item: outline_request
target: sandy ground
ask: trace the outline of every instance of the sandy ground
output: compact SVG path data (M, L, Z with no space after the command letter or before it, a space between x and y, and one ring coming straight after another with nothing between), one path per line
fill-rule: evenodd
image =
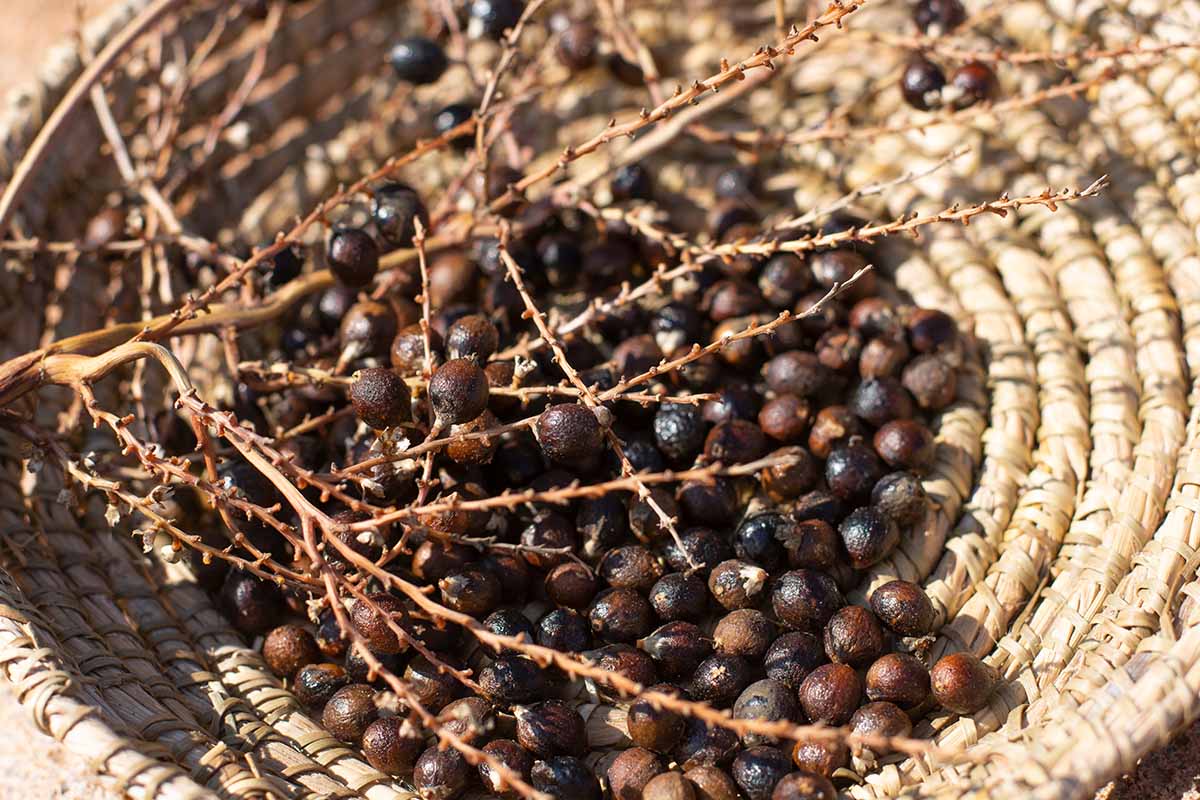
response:
M106 800L115 796L96 779L88 765L40 733L7 687L0 683L0 800L39 798L50 800ZM0 0L0 96L27 78L39 63L46 48L66 37L73 28L79 3L74 0ZM1134 774L1112 784L1098 795L1098 800L1200 800L1200 722L1178 737L1171 745L1145 759ZM92 15L113 4L114 0L87 0L84 15Z

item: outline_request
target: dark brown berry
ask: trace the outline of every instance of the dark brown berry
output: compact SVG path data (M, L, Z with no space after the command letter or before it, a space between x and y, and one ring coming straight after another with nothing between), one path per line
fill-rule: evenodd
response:
M954 30L966 20L966 11L960 0L919 0L913 7L913 20L921 31L931 36L941 36Z
M875 614L886 627L900 636L918 637L928 635L932 630L935 616L933 606L925 592L917 584L900 580L893 580L879 587L871 594L870 601L871 607Z
M800 569L784 573L776 580L772 593L772 606L779 621L788 628L815 633L821 632L828 621L846 603L834 580L825 573L806 569Z
M860 707L852 716L848 724L853 733L864 736L897 737L908 737L912 731L912 721L906 713L893 703L887 702L871 702ZM887 748L876 746L870 748L878 752L886 752Z
M732 714L735 719L749 719L775 722L782 721L795 721L799 716L799 707L793 691L783 684L770 678L752 683L740 694L733 707ZM756 733L748 733L743 736L743 741L747 746L774 743L775 739Z
M914 412L914 403L907 391L895 378L885 377L863 380L852 394L849 407L855 414L873 427L880 427L891 420L911 418Z
M482 367L496 351L499 345L499 333L495 325L485 316L478 314L471 314L457 320L448 330L445 339L445 349L448 359L467 359Z
M310 664L302 668L296 673L292 688L297 697L303 705L312 710L320 710L338 690L350 684L351 680L343 668L335 664L324 663L320 664Z
M678 517L678 505L672 492L665 488L656 486L649 489L649 496L644 498L633 497L629 503L628 517L630 529L640 541L651 541L669 533L663 521L663 516L669 519Z
M841 405L833 405L821 409L814 418L808 440L808 448L814 456L820 459L827 459L834 448L846 443L852 437L863 433L862 424L848 407Z
M582 555L591 562L604 555L623 541L629 533L628 522L628 510L624 499L612 492L599 497L585 499L579 502L575 520L576 526L582 541Z
M327 248L326 259L330 269L341 284L353 288L363 287L371 283L378 269L379 259L379 249L373 238L366 231L355 228L344 228L334 231L329 240Z
M950 84L959 93L953 102L954 107L960 109L990 100L995 96L998 90L998 82L995 74L990 67L981 62L973 61L962 65L951 75Z
M262 650L264 659L269 667L278 677L290 678L302 667L319 662L323 656L313 635L306 630L296 625L283 625L272 630L265 639Z
M903 387L908 390L922 409L933 411L941 410L952 403L955 399L957 387L957 373L946 360L936 355L928 354L916 358L904 368L901 379Z
M425 336L419 324L412 324L401 329L392 343L390 352L391 364L401 375L410 376L420 375L424 369L425 359ZM431 340L430 344L431 356L435 365L441 349L441 337L432 329L429 333Z
M429 538L419 546L412 557L412 571L418 577L427 582L436 582L469 564L475 555L475 551L465 545Z
M767 650L764 660L764 666L767 676L793 689L798 689L804 680L814 669L827 661L821 639L812 633L796 631L787 633L777 638Z
M558 700L549 700L526 707L517 707L514 711L516 719L516 738L521 745L538 757L546 758L558 755L583 756L587 749L587 740L584 722L579 713L565 702Z
M629 644L618 643L606 645L587 654L597 668L603 671L618 674L635 683L643 685L653 685L658 679L655 660L647 653Z
M516 742L509 739L495 739L482 748L483 752L505 766L519 778L527 781L534 762L533 756ZM485 761L478 764L478 771L481 782L485 790L499 797L506 798L518 796L509 783L495 767Z
M844 664L826 664L814 670L802 683L798 692L799 699L805 713L811 722L837 726L845 724L859 705L862 693L861 683L854 669Z
M442 602L451 609L479 618L486 616L503 601L503 588L499 580L492 572L476 567L468 567L444 577L438 584L441 592Z
M685 724L684 734L674 752L675 759L684 770L689 770L702 765L720 766L729 763L737 751L740 742L737 734L727 728L708 724L701 720L689 717Z
M653 424L656 446L674 466L689 466L700 453L703 448L707 431L707 426L698 407L688 404L663 404L656 413Z
M351 621L373 651L382 654L393 654L401 651L401 642L388 623L390 616L403 614L404 607L400 599L387 593L374 593L366 596L366 601L357 601L351 610Z
M628 545L610 550L601 561L598 567L598 575L614 588L629 588L647 592L663 575L663 568L651 551L640 545Z
M678 545L673 540L666 545L664 552L668 565L675 570L682 571L696 568L696 573L706 578L715 566L733 555L732 551L724 537L708 527L698 527L689 530L682 534Z
M710 574L708 581L709 591L721 606L728 610L747 608L757 604L760 600L769 575L764 569L742 561L732 559L718 564Z
M591 646L591 632L588 620L576 611L566 608L558 608L544 615L538 622L535 638L538 644L542 646L565 652L580 652Z
M654 613L648 601L635 590L627 588L614 588L606 591L597 597L589 611L589 619L594 635L605 642L634 643L653 629Z
M825 289L831 289L836 285L843 285L868 265L864 256L855 250L838 248L814 254L811 258L812 272L818 284ZM855 283L844 291L844 298L851 301L859 300L876 293L877 278L875 273L868 271L860 276Z
M584 405L573 403L551 405L538 418L536 425L536 438L543 452L551 461L571 467L593 464L602 450L604 443L604 434L596 415Z
M808 450L799 446L791 446L778 449L769 454L769 458L785 459L785 462L762 469L758 477L764 491L774 500L783 501L795 499L815 486L820 476L820 469L816 460Z
M339 343L344 352L343 357L348 361L363 357L385 355L398 332L398 320L391 306L376 301L366 300L355 304L348 309L339 326Z
M933 309L914 309L907 319L907 326L909 340L914 350L920 353L951 350L958 344L958 330L954 319L944 312Z
M841 544L837 532L826 522L817 518L795 522L781 541L787 553L788 563L792 568L827 570L832 568L841 555Z
M455 437L445 448L446 455L457 463L467 465L481 465L490 463L500 442L500 437L494 435L474 436L499 426L499 422L490 411L485 410L482 414L467 422L450 426L450 436Z
M447 704L440 710L439 717L443 722L443 729L461 738L468 743L477 745L489 737L496 725L495 710L487 700L477 696L470 696L455 700Z
M876 337L868 341L859 357L858 370L860 377L864 379L887 377L896 377L909 359L910 353L909 347L903 338Z
M372 766L384 773L397 776L407 776L411 774L417 760L425 748L425 737L421 729L408 720L400 717L386 717L375 720L367 727L362 736L362 747L364 756Z
M660 753L668 753L681 739L685 726L685 720L680 714L657 705L654 701L640 697L629 706L626 717L626 726L629 737L635 746ZM672 685L655 685L650 691L678 695L678 690Z
M836 771L848 765L850 756L849 747L843 742L831 739L798 740L792 752L793 763L802 771L830 779Z
M406 184L392 183L381 187L376 191L372 206L372 217L380 237L388 244L399 247L410 247L416 232L415 220L420 220L425 229L429 229L429 219L427 211L417 192ZM409 43L422 42L434 48L441 56L441 69L445 69L445 57L438 45L423 39L411 39ZM405 45L403 41L392 50L392 64L396 65L395 58Z
M795 524L788 516L774 512L765 512L748 517L739 525L734 534L734 543L735 553L740 559L754 563L769 571L776 571L786 561L786 552L782 543L793 536Z
M402 672L402 662L399 654L380 654L369 652L365 654L360 645L355 644L350 647L343 661L343 666L352 683L364 683L377 684L379 677L378 668L373 664L377 662L390 671L397 674ZM369 662L368 656L374 660Z
M924 57L916 56L909 61L904 70L901 80L901 92L906 102L915 109L926 111L938 107L942 103L941 93L946 81L945 76L940 67Z
M807 400L792 394L782 394L764 405L758 416L758 423L763 432L774 439L786 443L794 443L804 441L811 418L811 409Z
M230 571L221 589L220 606L237 630L249 635L262 634L276 625L283 613L284 605L281 592L275 584L240 571Z
M429 661L425 656L421 655L410 661L404 671L403 678L420 703L428 710L435 713L441 710L453 700L460 689L460 685L454 675Z
M769 800L776 786L792 769L791 759L782 751L773 746L755 746L747 749L737 755L731 768L732 776L747 800Z
M678 505L688 520L705 526L723 526L733 522L742 509L734 482L720 477L709 480L684 481L677 490Z
M769 388L778 394L792 394L806 399L818 393L830 377L828 369L821 364L815 354L805 351L793 350L774 357L765 365L764 374Z
M942 657L930 671L931 689L935 700L946 710L960 714L971 714L984 707L999 682L999 675L995 668L969 653L961 652Z
M359 744L367 727L378 717L378 709L375 703L375 690L366 684L351 684L340 689L327 701L322 714L322 726L337 738L344 742Z
M652 657L665 674L674 677L690 676L698 664L712 653L712 643L693 623L677 621L660 626L643 639L638 642L638 646Z
M439 420L444 426L467 422L476 418L486 410L489 396L489 388L486 374L477 364L465 359L453 359L440 366L430 380L428 388L429 397Z
M412 781L414 787L423 800L453 800L462 794L470 784L474 771L464 757L456 750L448 748L442 749L436 744L425 750L418 758L414 766Z
M355 374L349 393L351 403L358 418L372 428L379 430L399 425L410 418L410 392L404 380L389 368L369 368Z
M900 542L900 532L897 524L874 507L864 507L853 510L844 520L838 530L852 566L857 569L865 569L881 561L892 553Z
M558 756L546 760L536 761L531 771L531 783L534 788L555 798L575 800L601 800L601 789L594 775L583 761L573 756Z
M526 528L520 533L520 542L526 549L522 554L529 565L536 569L547 571L568 560L568 553L573 552L579 541L573 524L566 516L554 511L538 513ZM562 554L546 551L565 550Z
M414 37L400 40L389 52L388 58L399 79L417 85L429 84L438 80L448 67L448 61L444 51L436 42L422 37Z
M696 795L693 785L680 772L666 772L655 777L648 782L642 795L642 800L695 800Z
M718 653L742 656L755 663L762 659L775 636L776 628L760 610L747 608L731 611L718 621L713 631L713 646Z
M598 34L595 27L590 23L581 21L569 25L560 35L555 48L558 59L571 71L583 71L595 65L598 49Z
M741 419L733 419L716 425L708 434L705 440L704 454L708 460L729 465L751 462L760 458L768 451L767 439L761 428L755 424Z
M806 263L794 254L782 253L771 257L763 266L760 275L758 285L764 299L775 308L790 309L796 305L797 299L812 287L812 274Z
M883 631L878 620L872 612L860 606L851 605L843 608L836 612L826 625L824 631L824 642L826 653L832 661L858 667L865 666L875 660L883 652L885 645Z
M871 493L871 504L887 517L895 521L897 525L905 527L922 521L929 507L928 497L919 478L911 473L905 472L894 472L883 476L876 484Z
M679 572L666 575L654 584L649 593L650 603L658 617L664 621L686 620L697 621L705 615L707 610L707 590L704 580L698 575L688 573Z
M891 421L882 426L876 433L873 442L876 453L890 466L894 468L924 472L932 465L935 454L935 446L933 434L925 424L917 420L906 419Z
M820 520L832 525L838 524L845 514L842 502L833 494L820 488L804 494L792 505L791 514L796 521L815 520Z
M891 652L872 664L870 669L866 670L866 695L873 700L885 700L906 709L911 709L925 702L925 698L929 698L929 671L919 659L904 652Z
M712 765L702 765L691 768L683 776L694 786L696 800L739 800L738 790L732 779L724 770Z
M831 492L846 501L864 501L868 499L875 484L883 474L884 468L879 458L873 450L860 441L852 440L846 444L835 447L829 455L826 463L825 478Z
M585 608L594 598L597 588L596 578L592 571L579 562L566 562L554 568L545 578L545 587L548 598L558 606L574 609Z
M658 755L647 749L640 747L632 747L620 753L607 768L606 775L609 790L614 800L641 800L645 786L652 778L663 773L665 769Z
M478 682L485 697L495 703L502 705L509 705L536 700L545 694L549 683L542 668L529 658L513 654L507 654L500 656L479 671Z
M752 671L748 662L739 656L715 654L706 659L698 665L688 686L688 693L693 699L707 702L716 707L722 708L731 705L752 680Z
M835 787L828 778L818 775L801 772L796 772L787 775L780 779L773 791L770 800L836 800L837 794Z

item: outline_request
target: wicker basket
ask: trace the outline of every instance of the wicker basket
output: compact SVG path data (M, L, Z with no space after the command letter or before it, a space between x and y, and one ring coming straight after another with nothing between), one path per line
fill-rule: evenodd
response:
M916 730L939 745L937 755L856 760L863 781L845 790L855 800L895 797L1078 798L1128 769L1200 711L1200 581L1200 396L1191 390L1200 358L1200 162L1199 52L1182 48L1163 53L1151 66L1091 83L1080 98L1061 97L931 130L877 136L834 157L821 141L797 145L809 171L780 177L803 209L940 158L965 142L972 150L937 171L861 200L879 219L942 208L965 194L1026 193L1050 184L1083 186L1107 172L1112 185L1089 202L973 219L971 226L926 227L920 247L900 249L894 282L923 305L945 309L975 335L958 402L939 419L939 462L925 485L939 505L929 523L872 573L864 589L894 576L924 583L940 617L934 654L969 649L999 667L1006 680L987 708L969 717L928 717ZM125 529L111 530L102 501L78 516L62 500L62 480L6 434L0 445L0 668L40 726L134 797L364 796L376 800L411 796L411 791L376 771L312 720L194 584L186 567L149 559ZM135 22L153 19L106 80L115 116L124 123L145 107L125 102L171 67L172 48L211 50L175 119L192 147L202 148L209 121L227 112L248 72L262 73L229 130L203 155L203 180L181 191L186 227L218 241L232 229L266 238L392 148L415 117L376 78L387 45L410 22L390 0L310 0L290 5L266 46L262 24L222 14L223 3L129 1L88 30L85 44L96 53ZM110 322L103 302L111 277L91 256L13 256L0 276L3 361ZM13 233L50 240L76 240L118 175L96 115L85 101L58 134L23 192ZM1137 35L1177 41L1200 12L1196 2L1053 1L1009 6L990 23L996 35L1030 50L1124 47ZM6 179L86 65L72 46L56 54L39 85L20 95L1 123L0 174ZM858 63L863 42L840 42L832 31L828 42L796 68L795 86L850 84L893 65ZM702 75L731 45L702 13L683 67ZM173 340L193 366L221 357L214 337ZM70 412L71 394L47 389L35 407L39 420ZM895 9L867 7L852 24L884 29ZM588 127L541 133L561 148ZM773 99L754 95L750 113L767 118ZM606 114L602 96L565 99ZM389 124L359 123L394 102ZM1009 90L1029 92L1046 86L1044 76ZM163 391L163 378L146 374L147 392ZM1102 68L1081 63L1078 75L1094 78ZM130 144L143 159L148 141Z

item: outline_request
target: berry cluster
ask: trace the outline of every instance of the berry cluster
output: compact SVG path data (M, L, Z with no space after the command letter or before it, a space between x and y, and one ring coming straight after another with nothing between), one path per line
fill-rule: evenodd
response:
M965 109L978 103L994 99L998 91L998 81L992 68L980 61L969 61L955 69L948 81L942 67L924 55L917 54L906 65L901 80L901 92L906 102L914 108L924 111L940 108ZM950 32L962 24L966 17L965 10L958 0L922 0L913 7L914 22L926 34L936 36Z

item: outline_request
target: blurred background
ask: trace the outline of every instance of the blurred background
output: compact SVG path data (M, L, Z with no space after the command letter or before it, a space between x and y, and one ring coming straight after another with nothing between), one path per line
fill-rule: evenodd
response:
M50 46L71 35L81 7L84 15L89 18L112 6L115 0L15 0L0 0L0 93L6 94L12 87L29 78L42 60L42 53Z

